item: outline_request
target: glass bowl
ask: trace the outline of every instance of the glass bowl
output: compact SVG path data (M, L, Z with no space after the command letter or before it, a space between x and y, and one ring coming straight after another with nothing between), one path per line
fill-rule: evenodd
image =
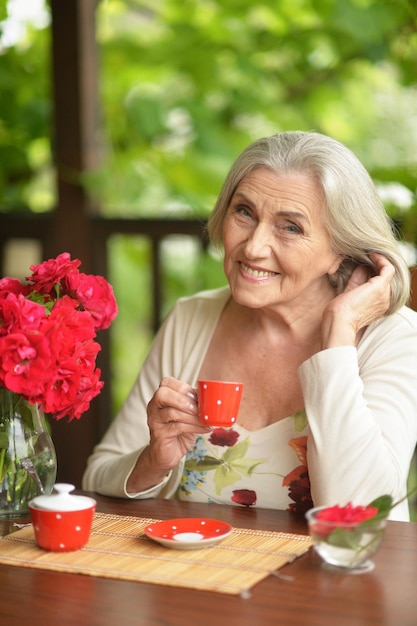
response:
M370 571L375 567L371 559L381 545L386 525L386 518L369 519L362 523L356 522L351 523L344 521L334 521L320 519L318 515L321 511L330 507L322 506L308 510L306 516L309 527L309 532L312 539L314 549L323 560L327 569L333 569L350 573L360 573Z

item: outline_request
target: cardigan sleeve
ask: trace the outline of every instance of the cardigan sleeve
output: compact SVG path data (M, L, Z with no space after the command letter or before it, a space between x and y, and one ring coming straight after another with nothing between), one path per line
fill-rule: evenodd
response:
M365 333L359 347L338 347L319 352L300 366L299 373L310 431L307 453L312 495L315 505L352 502L365 505L382 494L391 494L396 502L405 496L410 461L416 445L417 435L417 329L414 317L397 314L386 319ZM392 510L391 519L409 519L407 501Z
M127 494L126 484L139 456L149 443L150 437L147 421L147 405L158 387L162 378L169 376L194 384L212 334L223 306L229 295L229 289L220 289L200 293L194 296L178 300L173 309L164 322L156 336L154 342L128 397L99 444L95 446L92 454L88 460L82 483L83 489L95 491L104 495L135 498L170 497L174 494L182 473L183 461L171 471L164 481L145 491L135 494Z
M147 498L158 496L166 488L170 480L172 473L161 483L140 494L129 495L126 490L126 484L129 476L135 465L138 458L149 442L149 430L147 422L147 405L163 377L171 374L174 365L171 358L176 354L175 347L175 339L178 333L176 316L174 312L167 319L160 330L127 399L111 424L100 443L96 445L88 461L86 470L83 477L83 489L96 491L108 496Z

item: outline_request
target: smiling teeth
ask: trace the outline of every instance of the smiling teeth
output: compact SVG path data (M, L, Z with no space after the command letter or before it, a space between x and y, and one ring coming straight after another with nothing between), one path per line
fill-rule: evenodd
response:
M275 275L275 272L271 272L252 269L243 263L241 263L242 269L248 274L253 276L257 278L261 278L273 276Z

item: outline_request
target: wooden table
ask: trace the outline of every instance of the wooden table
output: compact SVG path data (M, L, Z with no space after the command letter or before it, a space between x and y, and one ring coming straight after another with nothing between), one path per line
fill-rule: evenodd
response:
M374 558L376 566L372 572L360 575L342 574L326 571L317 555L311 550L280 570L282 577L270 576L252 588L250 598L246 599L231 595L61 573L4 565L0 565L0 626L164 626L360 626L417 626L417 523L389 522L381 549ZM307 534L305 519L282 511L186 503L160 500L128 501L88 494L96 498L100 512L162 519L176 517L209 517L226 521L237 527Z

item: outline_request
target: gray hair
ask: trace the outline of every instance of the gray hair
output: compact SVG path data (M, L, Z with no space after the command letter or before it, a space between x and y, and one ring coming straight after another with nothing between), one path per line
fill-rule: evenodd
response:
M346 146L327 136L313 132L290 131L259 139L247 147L238 157L232 166L226 178L208 224L209 235L213 244L221 245L223 223L233 195L242 179L256 168L267 168L279 174L293 172L305 174L316 178L324 194L325 202L323 209L333 250L344 258L337 273L328 278L338 294L343 291L354 268L358 265L368 266L371 273L375 271L368 253L377 252L385 256L395 267L395 274L391 283L391 304L387 314L392 313L408 302L410 291L410 277L407 265L400 252L398 242L394 234L392 223L385 210L370 176L358 159Z

